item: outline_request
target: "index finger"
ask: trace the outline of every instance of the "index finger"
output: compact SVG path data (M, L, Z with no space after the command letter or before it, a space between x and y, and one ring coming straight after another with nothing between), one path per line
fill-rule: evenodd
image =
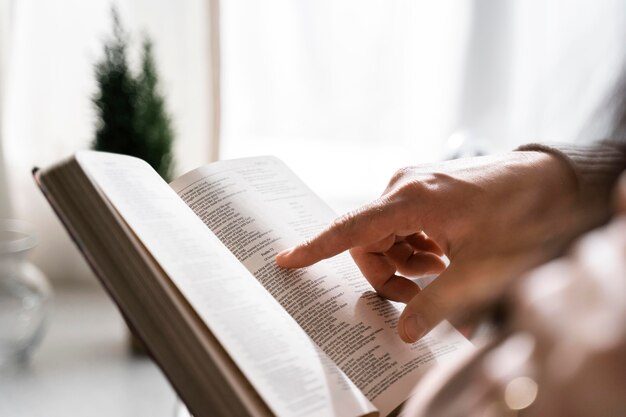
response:
M333 223L315 237L292 248L279 253L276 257L276 261L279 266L287 268L297 268L311 265L323 259L329 258L349 249L374 243L379 241L392 234L409 229L407 216L400 207L398 202L390 202L384 199L379 199L374 202L357 210L337 218Z

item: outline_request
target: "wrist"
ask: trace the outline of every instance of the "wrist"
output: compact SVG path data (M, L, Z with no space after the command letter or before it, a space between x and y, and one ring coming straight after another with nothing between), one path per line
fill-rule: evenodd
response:
M620 174L626 167L626 154L616 147L605 144L581 145L575 145L563 143L553 144L535 144L522 145L517 151L531 151L542 152L557 157L570 168L576 179L576 184L579 202L584 204L607 208L612 190Z

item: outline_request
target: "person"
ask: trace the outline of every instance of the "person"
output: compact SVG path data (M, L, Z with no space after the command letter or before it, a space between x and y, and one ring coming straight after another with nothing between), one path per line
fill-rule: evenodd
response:
M393 177L380 198L357 210L340 217L318 235L276 256L277 265L287 268L304 267L348 250L364 276L382 297L407 304L398 323L398 333L405 342L416 342L443 319L462 324L505 299L508 311L505 325L467 360L452 369L440 368L431 372L416 386L400 415L414 417L512 415L522 410L526 416L580 417L625 415L626 368L623 358L626 351L626 302L624 298L626 270L626 87L610 140L588 146L529 144L509 153L455 160L400 169ZM411 278L438 273L439 276L422 290Z
M398 333L405 342L416 342L443 319L462 324L495 307L506 307L504 323L485 342L460 363L432 370L420 381L402 409L401 416L422 417L500 416L506 415L578 417L626 415L626 326L626 137L626 72L610 105L601 111L613 121L605 140L588 145L554 144L528 144L508 153L409 167L397 171L378 200L338 218L318 235L276 256L277 265L287 268L305 267L348 249L366 279L382 297L407 304L398 323ZM438 274L432 283L422 289L411 278Z
M608 140L589 145L567 145L528 144L508 153L455 160L400 169L392 178L380 198L337 219L318 235L276 256L277 265L286 268L305 267L348 250L364 276L382 297L407 304L398 322L398 333L404 342L415 342L444 319L464 321L498 298L522 272L556 257L580 234L606 222L611 214L611 196L618 177L626 168L626 87L617 90L613 127ZM410 278L434 274L439 276L423 290Z
M610 214L610 195L619 173L626 168L626 155L622 148L613 144L599 144L591 146L550 146L533 144L505 154L456 160L401 169L393 177L380 198L357 210L340 217L317 236L276 256L278 266L289 268L305 267L348 250L364 276L382 297L407 304L398 323L399 336L406 342L415 342L444 318L451 319L475 311L498 296L520 272L556 256L574 237L606 221ZM438 278L422 290L411 278L438 273ZM443 254L450 260L447 266Z
M503 298L507 307L505 316L486 343L479 344L469 357L459 363L433 370L419 382L403 408L402 417L454 417L523 415L527 417L606 417L626 415L626 363L624 359L626 352L626 299L626 174L622 174L614 193L614 215L609 223L578 238L565 255L531 270L519 277Z

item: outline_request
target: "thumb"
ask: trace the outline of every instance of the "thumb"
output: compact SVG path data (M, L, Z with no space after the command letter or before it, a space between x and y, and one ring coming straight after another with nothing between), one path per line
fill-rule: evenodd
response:
M454 296L451 290L441 283L446 277L450 275L450 269L446 269L438 278L412 298L405 308L400 317L398 324L398 332L401 339L405 342L412 343L420 339L447 317L450 309L451 300Z
M468 317L473 317L476 312L485 310L505 292L511 281L528 267L528 259L522 260L515 257L498 257L479 261L461 262L452 262L444 272L409 301L400 317L398 324L398 333L402 340L408 343L417 341L444 320L465 322Z

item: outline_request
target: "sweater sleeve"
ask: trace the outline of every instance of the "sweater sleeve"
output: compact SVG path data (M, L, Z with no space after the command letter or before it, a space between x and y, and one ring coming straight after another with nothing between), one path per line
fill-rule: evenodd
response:
M589 201L595 199L608 197L618 177L626 168L626 152L620 147L600 143L591 145L555 144L546 144L532 143L521 146L516 150L523 151L540 151L549 153L560 157L570 166L574 173L577 181L579 196L582 201Z

